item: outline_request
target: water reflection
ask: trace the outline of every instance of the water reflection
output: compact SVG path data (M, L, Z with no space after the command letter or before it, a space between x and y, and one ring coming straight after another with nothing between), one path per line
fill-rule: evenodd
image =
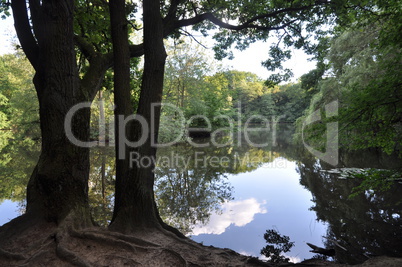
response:
M2 214L6 219L11 219L17 215L25 212L26 203L25 199L26 193L26 186L39 156L40 143L30 139L22 140L17 137L15 139L9 140L8 145L1 150L0 157L0 206L4 200L11 209L11 203L15 203L14 205L16 213L15 212L11 218L7 213Z
M247 244L244 238L249 238L258 248L251 253L258 257L259 250L264 246L262 236L266 229L272 228L275 216L284 217L277 226L281 234L289 235L291 240L297 240L298 233L282 233L281 229L293 229L295 221L301 220L301 216L294 210L289 214L290 203L299 209L307 209L309 205L316 213L319 220L329 224L324 246L336 249L336 259L341 262L356 263L364 260L371 255L402 256L402 230L401 213L402 209L401 184L396 184L391 190L370 195L363 193L354 198L349 198L352 189L359 181L348 179L341 179L335 174L324 171L334 168L319 161L303 150L302 146L291 143L292 127L283 127L276 132L252 131L248 133L248 143L243 136L221 137L218 142L231 144L223 147L210 146L197 148L188 144L182 144L164 148L158 150L158 165L155 171L155 190L157 203L162 217L168 223L180 229L183 233L201 236L211 234L229 239L232 244L239 243ZM110 222L113 205L115 174L114 165L114 150L110 147L100 147L91 150L91 170L89 188L90 203L95 221L99 224L105 226ZM23 202L27 180L36 162L38 146L32 146L28 148L11 149L8 155L11 160L0 162L1 177L0 201L9 200L20 202L23 210ZM340 167L351 167L398 168L401 163L374 151L362 153L340 153ZM311 192L313 204L309 202L310 195L290 190L291 179L300 180L300 184ZM241 233L240 227L251 224L260 226L261 231L253 236L249 232ZM310 236L299 241L297 256L304 255L301 251L307 251L308 247L303 242L314 242ZM234 192L248 189L249 183L256 183L246 197L242 198ZM230 226L238 227L235 234L238 238L227 236ZM294 203L298 198L297 194L301 194L307 207ZM292 170L277 171L283 163L290 164ZM246 181L239 177L246 172L252 176ZM257 144L268 143L266 147L254 147L252 143ZM2 220L16 215L0 214ZM9 208L11 202L4 202L2 206ZM199 143L206 143L212 140L198 140ZM289 190L289 195L285 196L285 190ZM219 246L219 242L211 244Z
M199 234L205 232L200 226L205 225L211 220L210 215L214 215L213 220L217 220L215 214L220 215L220 220L225 220L227 225L210 230L212 233L219 234L231 224L242 226L251 221L246 215L242 218L237 216L237 220L233 221L228 212L235 210L239 215L242 208L250 210L256 209L251 218L256 213L265 213L264 209L260 207L260 203L254 203L256 199L248 199L244 202L234 202L231 195L232 187L227 179L227 175L253 171L281 156L279 152L272 150L273 137L265 131L253 131L248 133L236 133L230 137L221 137L215 140L219 144L231 144L223 147L211 145L211 139L192 140L198 145L182 144L158 150L158 166L155 171L156 181L156 197L161 216L166 222L179 229L185 234ZM254 144L269 144L262 148L254 147ZM210 144L204 147L197 147L201 144ZM281 142L279 149L283 149L283 142ZM281 137L285 136L285 130Z
M218 163L212 166L207 165L208 157L211 153L224 154L228 153L227 148L211 151L213 148L209 147L196 152L188 145L178 145L167 149L160 149L158 153L158 159L163 158L171 164L160 164L155 170L155 187L156 199L161 217L169 224L179 229L183 234L187 234L191 233L192 229L197 222L205 223L208 222L210 215L213 211L220 211L222 203L231 199L231 192L232 188L225 178L223 167Z
M97 147L90 150L90 159L91 165L89 181L89 191L90 207L94 221L98 224L105 227L109 224L112 217L113 209L114 186L115 182L115 172L114 149L110 147Z
M401 183L395 183L391 189L385 192L368 192L362 193L352 198L348 197L352 194L352 188L358 185L359 181L351 179L340 179L339 175L324 171L334 168L315 159L307 157L297 165L301 175L300 183L312 192L315 205L311 208L317 213L318 219L329 223L326 239L326 247L336 249L336 261L354 264L359 263L372 256L385 255L395 257L402 257L402 222L401 218L402 208L402 199L401 195L402 187ZM400 161L374 151L366 151L357 157L351 153L342 153L340 167L352 167L365 168L372 167L385 168L400 167Z

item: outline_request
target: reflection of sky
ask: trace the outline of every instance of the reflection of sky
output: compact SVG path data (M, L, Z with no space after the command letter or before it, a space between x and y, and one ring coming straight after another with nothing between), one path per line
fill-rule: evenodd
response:
M19 215L18 210L18 202L13 202L9 200L4 200L4 201L0 203L0 226L8 222Z
M313 205L311 193L299 184L299 175L296 171L296 164L279 157L273 163L260 168L252 172L228 176L229 181L234 188L232 194L234 201L224 204L222 218L217 215L212 215L209 223L204 227L196 227L192 238L198 242L203 242L203 244L229 248L242 253L255 256L260 256L260 251L266 244L263 235L267 229L276 229L280 234L289 236L291 241L295 241L295 246L287 255L300 260L310 258L315 255L309 252L309 247L304 243L308 242L322 247L322 236L325 235L326 228L322 223L318 223L314 212L308 209Z
M258 203L255 198L244 199L246 200L225 202L221 207L222 210L220 214L215 213L210 216L209 222L206 226L198 225L192 230L192 235L207 234L215 234L219 235L225 232L228 227L233 224L240 227L244 226L254 220L254 215L260 213L266 213L266 211L263 207L264 203Z

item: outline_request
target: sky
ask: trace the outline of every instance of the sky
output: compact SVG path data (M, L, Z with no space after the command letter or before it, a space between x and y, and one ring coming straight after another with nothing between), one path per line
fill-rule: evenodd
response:
M226 59L219 63L229 68L241 71L248 71L256 74L263 79L267 79L272 73L262 66L261 62L267 59L270 43L261 41L251 44L249 48L243 51L233 50L235 59L231 60ZM292 59L284 63L284 67L291 69L294 74L294 76L291 81L296 82L298 78L302 75L315 68L315 62L308 61L308 56L302 51L294 49L292 52ZM13 49L11 43L17 39L13 25L13 19L10 17L5 20L0 20L0 55L7 53L12 53Z
M268 71L268 70L260 64L267 59L268 59L269 43L260 41L253 44L251 44L249 48L243 51L234 51L235 59L233 60L224 60L223 63L224 65L233 66L234 69L242 71L248 71L257 74L261 78L266 79L273 73ZM283 64L285 68L290 68L293 72L294 76L291 81L296 82L299 77L304 74L315 68L315 62L308 61L308 57L302 50L292 49L292 58L288 61Z
M0 19L0 55L2 55L6 53L11 53L13 52L11 44L12 43L12 39L16 36L13 24L12 17L11 19L10 17L5 20Z

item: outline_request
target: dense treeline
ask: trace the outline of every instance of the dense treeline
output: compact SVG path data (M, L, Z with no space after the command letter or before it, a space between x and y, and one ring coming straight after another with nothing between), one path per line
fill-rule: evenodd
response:
M339 136L340 146L350 149L378 148L389 154L395 153L402 157L401 143L402 131L402 71L401 40L397 33L400 29L402 22L395 20L394 16L384 16L393 9L398 10L395 3L389 2L387 11L376 19L357 22L348 27L339 28L335 36L325 41L328 48L322 53L321 61L317 64L317 68L301 78L302 86L314 93L310 105L305 112L305 115L298 120L298 128L301 133L306 118L332 101L337 101L339 106L338 116L331 118L323 118L322 122L339 121ZM316 123L304 129L308 140L318 146L323 145L323 135L325 131L325 124Z
M302 112L308 102L308 97L301 88L299 84L290 84L272 87L265 85L264 80L252 73L229 70L225 70L219 66L215 69L207 67L217 63L201 52L194 46L183 45L170 49L172 54L167 64L164 97L164 103L169 103L179 108L183 113L183 118L187 120L196 115L203 115L212 122L213 129L227 127L228 120L218 117L224 115L236 122L240 121L243 125L251 116L257 116L250 122L259 123L263 117L269 120L294 121ZM5 191L0 193L1 198L11 198L20 202L25 197L25 185L39 155L41 141L38 112L38 104L31 81L33 77L33 71L25 57L19 53L0 56L1 72L7 74L1 77L0 92L0 114L1 118L0 147L0 181L11 186L2 187ZM91 121L91 140L104 141L106 146L111 145L113 132L111 128L113 119L113 96L110 91L113 84L109 72L103 83L102 89L98 94L93 103ZM110 197L110 187L114 183L109 170L113 167L110 162L104 162L103 149L91 151L91 161L100 163L100 169L91 169L91 178L101 176L104 181L90 186L90 195L93 202L102 206L105 202L105 198ZM176 127L184 121L174 119L177 110L165 105L161 125L160 141L165 141L185 132L185 128ZM137 83L133 82L132 99L138 99ZM140 71L133 62L133 76ZM204 120L194 122L193 126L203 126ZM92 208L96 209L97 205L93 204Z
M161 126L160 141L167 142L186 134L186 127L207 127L206 119L211 122L212 130L229 126L229 122L241 123L286 122L293 123L297 121L299 142L303 130L306 141L324 149L325 123L331 120L339 121L341 145L350 149L377 147L389 153L400 150L402 111L401 69L401 47L396 41L385 43L380 37L385 24L378 23L340 29L335 37L324 39L328 49L323 51L315 69L302 76L297 83L273 85L253 73L226 69L213 59L197 43L185 42L168 46L169 55L166 68L163 103L168 104L163 107ZM2 149L3 165L7 162L5 158L12 145L34 143L38 145L39 133L37 107L32 86L30 83L33 73L24 57L18 54L1 56L2 72L7 74L2 77L0 96L0 105L1 126L0 147ZM92 109L91 138L96 140L100 134L99 119L103 120L105 124L106 141L109 141L111 117L113 113L111 89L113 85L109 71L97 100L106 102L102 105L95 101ZM339 116L332 118L323 117L321 122L303 128L303 123L309 115L335 100L339 103ZM136 60L132 65L132 100L133 106L138 100L138 78L141 71Z
M172 140L179 135L185 135L186 127L206 127L211 126L211 131L220 128L228 127L233 122L237 127L239 122L244 125L246 123L257 124L269 122L285 122L294 123L308 106L311 95L301 87L301 83L292 83L280 85L268 84L265 80L253 73L226 69L203 52L198 44L193 44L186 42L173 47L167 62L165 81L163 114L161 124L161 133L160 140L164 142ZM209 126L207 121L211 123Z
M10 198L16 201L21 201L25 196L25 188L28 177L26 174L31 172L39 154L40 144L40 135L38 109L38 103L32 83L33 70L24 56L20 52L13 55L4 55L0 57L0 71L2 74L0 77L0 182L2 185L0 189L0 200Z

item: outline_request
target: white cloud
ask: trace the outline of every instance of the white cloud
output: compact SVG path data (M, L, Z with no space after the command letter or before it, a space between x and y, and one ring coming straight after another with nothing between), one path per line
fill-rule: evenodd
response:
M221 234L232 224L239 227L244 226L254 220L254 214L263 214L267 212L263 206L266 202L259 203L255 198L249 198L249 199L238 201L225 202L222 206L222 214L217 214L215 213L211 214L209 222L205 225L196 225L192 232L192 235L207 234Z

